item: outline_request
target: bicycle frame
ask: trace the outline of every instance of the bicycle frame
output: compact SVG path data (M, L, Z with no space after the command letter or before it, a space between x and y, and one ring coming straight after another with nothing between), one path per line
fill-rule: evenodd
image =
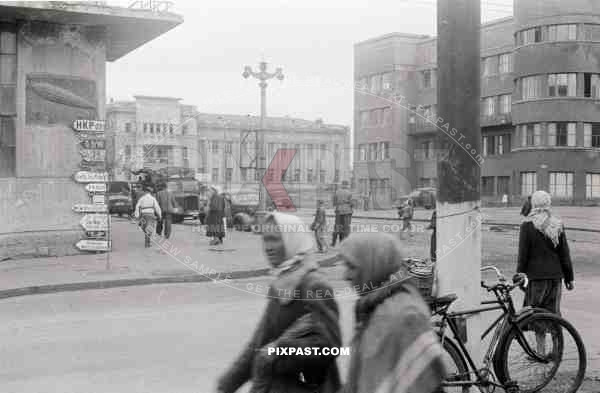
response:
M448 306L433 315L440 315L442 319L440 326L440 331L442 342L446 339L445 330L446 325L448 325L453 334L460 349L461 355L466 359L468 369L467 374L475 373L476 378L475 382L471 380L465 381L444 381L443 387L475 386L484 387L491 385L503 388L505 387L486 378L490 371L490 365L498 343L504 334L512 327L516 329L519 342L528 355L541 362L545 361L529 345L517 323L517 314L510 292L505 290L493 289L492 291L497 298L493 300L482 301L481 304L488 307L482 307L474 309L457 312L446 313ZM483 360L483 368L478 369L464 342L460 338L460 329L456 321L459 318L497 310L502 310L502 314L482 333L481 340L485 339L491 331L495 328L494 333Z

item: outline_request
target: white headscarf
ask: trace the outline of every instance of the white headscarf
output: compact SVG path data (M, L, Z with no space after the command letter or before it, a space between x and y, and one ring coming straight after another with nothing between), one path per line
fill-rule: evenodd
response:
M563 230L563 225L562 221L551 213L551 196L546 191L539 190L534 192L531 198L532 209L531 211L524 221L532 222L535 228L550 238L555 247L558 246L559 241L559 237Z
M211 185L210 188L213 189L216 194L221 194L222 192L222 188L218 185Z

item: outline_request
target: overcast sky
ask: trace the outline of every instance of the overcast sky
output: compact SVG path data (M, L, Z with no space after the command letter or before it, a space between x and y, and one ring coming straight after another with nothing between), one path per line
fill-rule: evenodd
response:
M256 80L241 78L244 65L256 66L263 56L270 65L269 71L282 66L286 78L285 83L273 79L268 90L267 109L268 115L297 117L312 120L320 118L329 123L352 126L353 94L349 88L334 86L351 84L353 79L353 43L391 32L401 32L436 35L435 0L221 0L217 1L175 0L173 11L184 17L184 23L107 66L107 98L132 99L134 95L155 95L180 97L183 103L197 105L200 111L239 114L259 114L259 91ZM483 0L482 15L484 21L512 15L512 0ZM132 1L109 1L114 5L128 6Z

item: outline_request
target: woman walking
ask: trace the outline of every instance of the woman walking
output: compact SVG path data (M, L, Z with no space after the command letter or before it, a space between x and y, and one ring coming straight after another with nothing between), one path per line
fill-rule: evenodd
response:
M223 239L225 236L224 220L225 216L225 200L221 192L221 190L218 185L213 185L209 188L211 189L211 194L209 198L209 203L208 212L206 220L207 230L206 235L213 238L209 244L214 245L223 244Z
M318 272L318 265L312 255L313 241L309 233L297 230L304 223L298 217L280 213L272 213L266 217L262 232L264 251L276 277L269 289L269 298L266 309L249 343L231 367L218 381L217 391L223 393L233 393L247 381L252 381L251 393L334 393L340 388L340 381L335 356L316 355L312 353L303 355L276 353L276 348L299 348L306 349L339 347L341 343L341 334L338 322L339 314L338 307L333 297L333 290Z
M525 293L524 306L539 307L560 315L561 288L563 279L567 290L572 290L574 277L573 269L563 223L560 218L551 213L551 197L546 191L536 191L531 197L531 211L521 224L519 242L517 275L526 275L530 281ZM537 329L536 334L538 353L544 353L545 343L545 334L543 329Z
M351 235L341 246L340 254L346 266L345 279L351 283L354 288L360 288L358 301L355 306L355 327L348 378L344 393L431 393L439 391L444 374L442 355L443 351L430 323L430 310L412 283L396 238L388 234L378 233L357 233Z

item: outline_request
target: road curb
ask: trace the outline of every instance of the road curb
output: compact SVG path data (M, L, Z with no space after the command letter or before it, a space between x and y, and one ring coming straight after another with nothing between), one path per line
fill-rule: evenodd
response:
M33 286L4 290L0 290L0 299L4 299L23 296L75 291L101 289L158 284L199 283L225 279L236 280L265 276L269 275L270 269L266 268L252 270L236 271L225 273L220 272L211 275L193 274L189 274L172 277L141 278L121 279L68 283ZM325 268L334 266L337 260L337 256L333 255L319 261L319 265Z

